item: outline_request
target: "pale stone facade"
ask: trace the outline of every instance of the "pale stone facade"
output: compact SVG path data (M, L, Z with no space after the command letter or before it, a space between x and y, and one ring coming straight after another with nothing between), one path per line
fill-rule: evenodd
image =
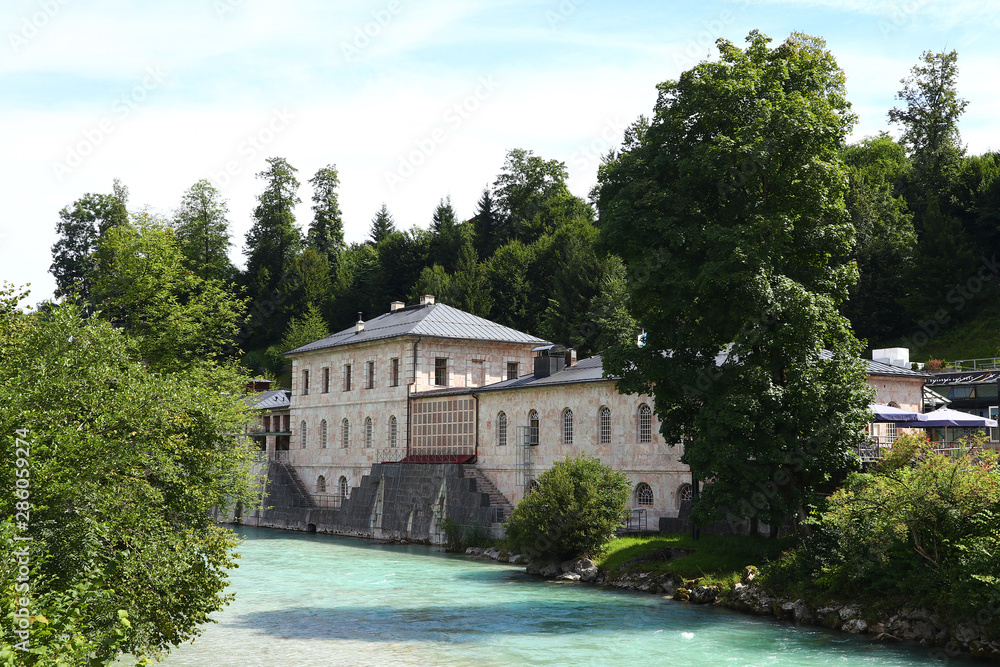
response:
M477 469L513 504L523 498L532 479L561 459L580 454L594 456L629 475L633 487L632 508L643 511L649 528L655 530L658 518L677 516L682 494L690 493L690 471L680 461L682 445L663 442L650 397L619 394L613 380L602 378L599 359L585 360L568 368L590 370L576 381L568 369L548 384L531 381L535 349L546 342L432 302L404 309L396 303L392 312L375 319L372 327L345 331L289 353L293 370L289 448L280 457L292 465L309 492L331 500L320 507L337 506L345 491L355 487L374 464L427 454L458 457L447 462L475 461ZM923 375L885 368L868 376L877 402L921 410ZM409 320L429 316L438 307L438 334L423 332ZM500 443L500 414L506 419L506 443ZM532 412L537 414L537 435L530 432ZM571 438L567 438L567 410L571 412ZM538 443L524 446L525 432ZM524 378L523 382L509 383L510 374ZM273 457L273 438L269 438L269 454ZM508 340L489 340L490 335Z

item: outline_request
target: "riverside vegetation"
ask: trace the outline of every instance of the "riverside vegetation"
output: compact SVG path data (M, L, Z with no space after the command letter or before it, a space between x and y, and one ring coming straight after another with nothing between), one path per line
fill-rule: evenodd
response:
M995 453L982 447L982 436L968 437L959 456L939 454L921 436L907 435L900 438L883 461L870 471L851 474L844 486L825 499L809 519L809 536L789 535L780 539L744 536L706 536L696 540L684 534L614 538L586 548L561 542L557 533L551 533L553 545L544 551L531 551L532 542L504 541L488 549L470 548L467 553L513 563L527 563L527 572L572 581L585 581L660 594L685 602L726 605L735 609L797 622L821 625L853 633L870 633L881 639L917 641L935 647L943 656L966 654L1000 660L1000 467ZM533 497L547 498L544 479ZM549 515L536 527L561 522Z

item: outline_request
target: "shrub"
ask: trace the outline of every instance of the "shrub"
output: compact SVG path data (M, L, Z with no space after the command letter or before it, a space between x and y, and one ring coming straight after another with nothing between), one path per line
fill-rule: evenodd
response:
M580 556L596 557L608 541L614 537L616 529L627 520L631 484L625 474L602 464L598 458L582 456L557 463L538 478L539 487L519 503L505 525L506 535L512 549L535 559L539 558L562 560Z
M980 449L981 438L971 438L963 455L953 458L934 451L931 444L919 436L902 436L874 472L853 474L843 487L830 496L828 509L820 517L818 528L802 549L786 558L775 574L774 581L812 580L824 591L836 596L863 590L878 598L898 598L966 611L982 606L1000 594L1000 533L996 528L1000 513L1000 473L995 452Z

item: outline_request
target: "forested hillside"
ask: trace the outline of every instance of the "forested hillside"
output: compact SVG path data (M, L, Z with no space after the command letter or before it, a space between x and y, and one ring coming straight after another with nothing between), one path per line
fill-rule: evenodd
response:
M251 370L280 376L284 362L280 352L351 325L361 312L366 319L387 311L391 300L414 302L421 294L523 331L577 348L583 357L634 339L643 324L630 317L626 287L631 275L648 269L607 253L599 239L600 224L592 201L568 191L566 164L514 148L492 183L484 188L475 211L455 211L447 197L423 220L395 221L386 203L372 215L369 238L362 243L345 244L344 223L338 204L339 173L332 163L302 183L297 169L281 157L272 157L259 175L260 189L250 231L240 243L232 238L227 203L209 181L200 180L179 196L179 205L170 220L132 211L126 186L116 180L112 193L87 193L59 212L51 270L58 284L57 296L78 298L86 308L129 330L160 331L143 353L152 360L184 348L188 354L238 358ZM940 349L972 320L995 314L999 265L994 253L1000 236L1000 154L967 155L956 125L967 103L956 93L957 53L927 53L902 83L898 106L887 113L900 138L884 133L842 147L843 174L848 184L846 206L857 235L852 253L834 262L856 262L858 278L842 310L869 347L903 345L919 360ZM754 164L747 164L720 187L741 188L753 182ZM304 196L312 200L312 220L296 220L294 209ZM233 265L229 250L238 244L246 261L244 270ZM1000 354L989 342L974 349L976 354ZM640 119L627 132L641 135L646 120Z

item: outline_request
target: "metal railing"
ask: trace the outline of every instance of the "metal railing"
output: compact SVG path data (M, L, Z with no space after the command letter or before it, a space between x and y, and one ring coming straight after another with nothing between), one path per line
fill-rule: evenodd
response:
M284 463L290 463L290 450L274 450L273 460L277 462Z
M958 372L964 371L989 370L1000 370L1000 358L982 358L980 359L971 359L959 360L944 364L944 368L953 368Z
M312 499L316 508L325 509L339 509L344 501L348 497L337 493L316 493L311 495Z
M868 442L861 445L857 451L863 463L869 463L881 460L891 447L892 443L888 438L873 438ZM959 441L930 441L934 452L955 458L964 456L974 449ZM1000 452L1000 442L991 441L975 449L985 449Z
M406 455L406 448L396 447L389 448L380 448L376 450L376 460L380 463L393 463L401 461Z
M632 509L622 530L627 533L639 532L640 533L648 530L647 518L645 509Z

